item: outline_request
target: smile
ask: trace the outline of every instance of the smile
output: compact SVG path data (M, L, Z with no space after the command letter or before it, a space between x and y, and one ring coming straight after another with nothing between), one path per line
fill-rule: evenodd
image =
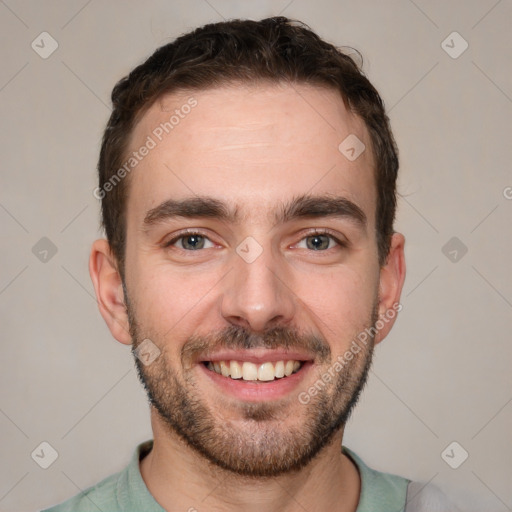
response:
M303 383L309 379L308 375L314 366L314 354L303 351L291 351L279 349L272 350L260 347L251 349L239 350L224 349L209 353L202 353L196 360L196 368L205 379L205 390L216 394L219 390L222 396L230 396L239 400L257 402L282 399L298 392L301 388L307 386Z
M219 361L207 361L203 362L207 369L230 379L241 379L245 381L262 381L267 382L288 377L300 370L304 362L297 360L291 360L269 361L258 364L248 361L223 360Z

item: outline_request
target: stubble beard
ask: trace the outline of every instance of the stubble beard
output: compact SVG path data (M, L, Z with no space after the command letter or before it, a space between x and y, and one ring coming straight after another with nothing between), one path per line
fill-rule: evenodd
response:
M346 424L366 382L372 361L374 336L370 336L367 342L350 361L345 361L341 371L328 373L335 374L331 381L318 386L317 394L306 404L300 404L296 394L281 401L261 403L241 402L210 405L203 399L197 385L193 368L185 369L183 364L179 372L170 365L166 347L171 344L150 337L162 352L150 365L144 365L133 353L145 338L137 322L132 308L127 305L130 321L130 331L132 338L132 350L139 378L146 391L149 401L170 433L178 434L193 450L215 465L240 476L264 478L299 471L305 467L330 443L337 432ZM181 360L192 356L203 347L214 346L229 348L253 348L257 346L272 348L305 348L319 355L318 383L334 363L330 348L325 341L282 327L273 329L264 335L255 337L239 326L231 326L221 332L205 337L191 337L183 346ZM374 303L367 331L372 332L377 320L377 303ZM286 412L301 420L290 426ZM223 407L229 407L231 420L222 417Z

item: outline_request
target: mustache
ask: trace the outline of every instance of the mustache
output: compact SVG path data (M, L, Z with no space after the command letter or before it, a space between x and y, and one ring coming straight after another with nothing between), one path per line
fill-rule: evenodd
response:
M209 333L205 335L197 335L191 336L181 349L181 356L183 367L189 367L200 356L204 357L221 349L246 350L259 348L293 350L305 351L321 363L329 361L331 357L331 350L328 344L324 339L313 334L303 333L296 329L287 327L275 327L266 331L262 334L256 334L240 326L232 325L220 331Z

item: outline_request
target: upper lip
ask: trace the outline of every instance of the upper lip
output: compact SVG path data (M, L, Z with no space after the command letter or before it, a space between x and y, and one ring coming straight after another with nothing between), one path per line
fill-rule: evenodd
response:
M267 362L272 362L292 360L303 361L312 361L315 357L304 352L283 350L274 350L262 348L257 349L237 350L223 350L212 353L206 353L201 355L197 358L197 362L205 362L210 361L214 362L227 361L232 361L251 362L257 364L261 364Z

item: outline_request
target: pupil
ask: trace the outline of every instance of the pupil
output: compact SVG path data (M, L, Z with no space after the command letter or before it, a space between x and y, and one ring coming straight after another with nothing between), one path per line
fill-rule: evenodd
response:
M311 237L310 238L310 246L315 250L328 248L329 239L324 235L316 235Z
M190 235L186 237L185 241L185 246L188 246L188 248L196 249L200 247L201 245L202 240L202 236L198 235Z

